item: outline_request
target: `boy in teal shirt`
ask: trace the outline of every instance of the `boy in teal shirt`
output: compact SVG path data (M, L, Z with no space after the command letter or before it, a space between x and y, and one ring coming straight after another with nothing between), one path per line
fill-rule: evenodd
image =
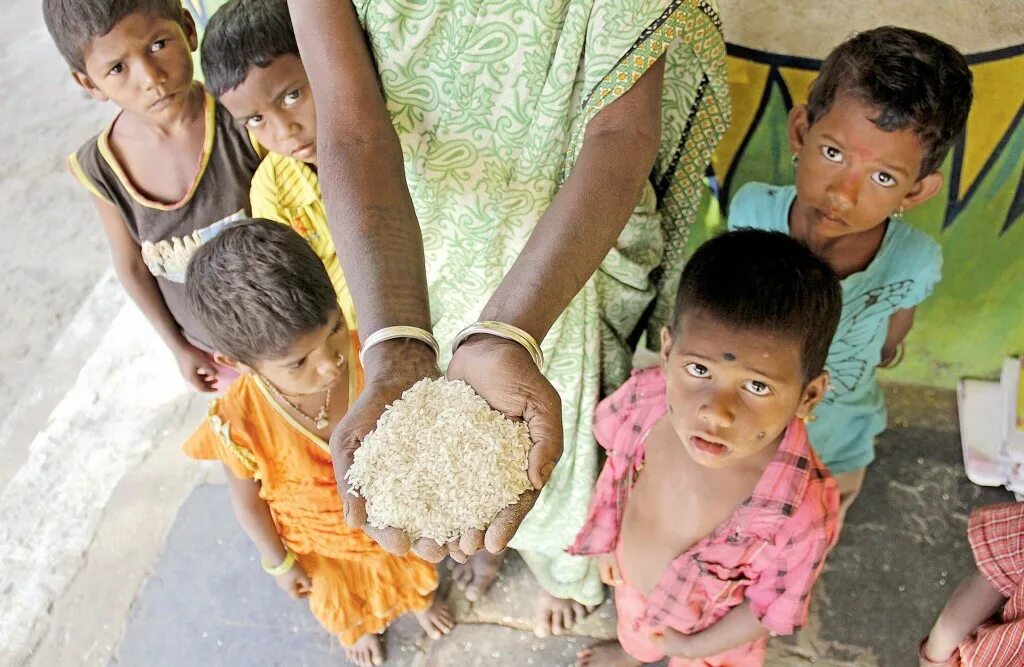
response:
M902 355L902 342L912 326L915 307L929 295L940 278L942 254L936 241L899 220L904 212L921 204L939 192L944 177L937 171L955 140L963 131L972 99L972 77L964 57L952 47L928 35L902 28L884 27L858 34L840 45L826 58L809 94L808 104L794 107L789 116L789 139L796 171L796 186L780 187L753 182L740 189L730 204L729 229L749 227L785 232L805 243L827 261L843 282L843 315L827 359L831 388L808 425L811 442L840 485L842 517L860 491L867 465L874 459L874 438L886 428L886 411L874 368L895 365Z

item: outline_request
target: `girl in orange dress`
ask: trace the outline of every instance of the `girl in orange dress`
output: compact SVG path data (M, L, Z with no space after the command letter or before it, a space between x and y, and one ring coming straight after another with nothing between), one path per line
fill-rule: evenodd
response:
M190 262L185 283L190 307L216 344L218 362L238 370L242 375L221 398L212 402L207 419L183 448L192 458L220 460L227 469L231 502L238 520L260 552L265 570L292 596L307 598L315 618L344 645L348 659L363 667L382 664L384 657L379 635L400 615L413 612L428 635L436 639L452 630L452 613L433 596L439 580L434 566L411 554L399 557L386 552L360 530L347 528L326 440L362 387L356 339L346 328L330 280L319 258L301 237L285 225L254 219L228 228L199 249Z

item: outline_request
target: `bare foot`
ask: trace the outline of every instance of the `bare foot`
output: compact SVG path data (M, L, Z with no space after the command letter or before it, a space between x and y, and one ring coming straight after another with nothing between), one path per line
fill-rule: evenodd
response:
M552 635L560 635L568 631L577 623L585 618L594 609L571 599L556 598L544 591L541 591L535 605L534 632L537 637L546 637Z
M423 629L430 638L436 640L449 633L453 628L455 624L454 618L448 606L435 597L434 601L430 607L424 611L415 613L415 617Z
M468 563L456 565L452 571L453 579L458 587L462 589L467 600L471 602L475 602L482 598L494 582L504 558L504 553L494 554L482 549L468 559Z
M384 653L380 635L374 634L366 634L359 638L353 646L345 648L346 657L349 662L353 663L359 667L373 667L384 663Z
M596 644L579 652L575 663L576 667L638 667L644 664L628 655L617 641L611 640Z

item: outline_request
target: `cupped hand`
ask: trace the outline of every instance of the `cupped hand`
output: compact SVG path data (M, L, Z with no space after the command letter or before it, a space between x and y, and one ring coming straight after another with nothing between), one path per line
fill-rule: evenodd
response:
M214 391L217 378L217 370L213 363L203 351L187 343L183 343L179 349L173 350L174 355L180 371L187 384L194 390L205 393Z
M366 381L362 392L335 429L330 439L330 446L339 492L343 501L346 524L351 528L361 528L384 549L396 555L404 555L412 549L423 558L436 562L444 557L434 557L431 547L441 550L432 540L418 540L415 545L408 534L395 528L376 528L367 522L365 499L349 491L346 475L354 461L354 455L365 436L373 430L386 407L401 397L402 393L424 378L440 377L433 351L420 341L402 339L383 342L367 352L364 370Z
M493 336L477 335L469 338L459 346L448 367L446 375L449 379L465 381L493 408L510 418L525 422L533 445L528 460L528 476L533 488L520 496L519 502L502 510L485 531L467 531L449 551L456 559L471 555L482 548L496 554L505 548L532 507L562 454L563 436L560 399L557 392L536 366L528 352L517 343Z

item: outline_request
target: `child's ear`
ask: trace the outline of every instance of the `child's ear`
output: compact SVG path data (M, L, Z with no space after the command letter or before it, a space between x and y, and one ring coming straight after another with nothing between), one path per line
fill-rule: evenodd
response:
M917 181L901 202L901 205L904 211L908 211L923 203L938 193L942 186L944 181L944 177L941 173L936 171L929 174Z
M191 51L194 52L199 48L198 32L193 18L190 12L183 5L182 10L182 27Z
M88 75L82 72L72 70L71 75L76 84L80 87L91 97L101 102L106 102L109 98L97 88Z
M671 328L667 326L663 326L660 331L661 348L660 349L660 356L663 363L667 363L671 352L672 342L672 333Z
M805 388L796 412L796 416L802 419L810 415L816 406L824 397L829 385L829 375L827 371L823 371L820 375L812 379Z
M793 106L788 117L788 137L790 150L794 155L799 154L803 146L807 132L809 128L809 122L806 104Z
M251 374L253 370L251 367L236 359L215 351L213 355L214 362L218 364L232 369L241 374Z

